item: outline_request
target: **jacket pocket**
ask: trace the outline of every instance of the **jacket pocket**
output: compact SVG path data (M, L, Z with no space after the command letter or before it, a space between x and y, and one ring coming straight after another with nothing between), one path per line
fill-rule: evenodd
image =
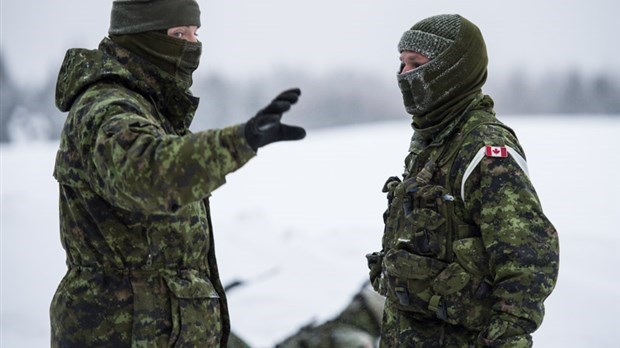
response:
M447 266L447 263L433 258L417 255L404 250L396 249L392 249L384 256L384 269L386 273L387 281L387 295L400 310L416 313L418 317L436 318L435 311L429 307L429 302L433 296L432 283L433 279Z
M174 347L219 347L222 334L222 328L219 296L211 282L205 277L199 276L197 271L187 271L174 275L165 275L164 278L167 286L171 293L171 308L172 330L170 337L169 346Z

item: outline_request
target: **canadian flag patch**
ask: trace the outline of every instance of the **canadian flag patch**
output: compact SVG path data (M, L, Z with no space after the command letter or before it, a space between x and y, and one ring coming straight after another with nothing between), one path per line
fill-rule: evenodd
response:
M485 155L488 157L495 157L504 158L508 157L508 153L506 147L504 146L488 146L488 144L485 148Z

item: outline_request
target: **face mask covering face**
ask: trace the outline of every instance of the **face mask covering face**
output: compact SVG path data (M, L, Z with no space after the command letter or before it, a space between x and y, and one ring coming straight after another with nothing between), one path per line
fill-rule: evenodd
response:
M398 73L397 78L398 85L401 91L406 112L412 115L424 110L425 100L425 93L428 97L427 89L424 88L423 72L424 66L402 73Z
M149 32L116 36L112 36L113 41L139 55L182 82L188 88L193 84L192 73L198 68L202 50L202 44L199 42L191 42L171 37L163 33L153 31Z

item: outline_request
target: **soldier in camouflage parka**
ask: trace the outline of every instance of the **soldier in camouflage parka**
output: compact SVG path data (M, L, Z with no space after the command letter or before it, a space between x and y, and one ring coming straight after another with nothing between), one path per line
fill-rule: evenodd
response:
M480 92L486 78L487 57L482 37L476 25L457 15L440 15L420 21L404 34L399 44L402 62L398 78L407 111L413 115L413 135L402 178L390 177L384 186L389 204L384 216L385 226L381 251L367 255L373 287L386 297L381 338L381 347L503 347L526 348L532 345L531 335L541 324L544 314L543 302L554 288L559 267L559 247L557 233L544 214L528 173L523 151L513 131L495 118L492 99Z
M299 89L290 90L282 94L245 124L192 134L188 129L198 105L198 99L189 93L187 75L171 73L149 60L150 56L123 47L110 38L104 38L97 50L71 49L67 53L58 78L56 101L60 110L69 112L62 134L54 171L60 194L60 233L62 245L66 251L68 269L51 302L51 346L56 347L226 347L230 329L226 299L219 277L215 256L208 198L214 190L225 183L225 175L238 169L254 156L258 148L271 142L304 138L304 129L280 124L280 116L298 99ZM181 18L182 30L199 25L196 1L147 0L138 2L137 6L152 5L167 14L167 19ZM189 49L184 42L159 31L145 20L143 29L158 42L169 42L167 47ZM125 11L130 1L117 1L113 10ZM139 45L143 32L118 41L136 40ZM186 4L188 12L175 16Z

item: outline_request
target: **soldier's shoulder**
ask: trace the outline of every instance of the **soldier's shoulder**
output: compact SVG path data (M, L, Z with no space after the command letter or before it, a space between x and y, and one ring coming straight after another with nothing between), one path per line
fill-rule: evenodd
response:
M463 176L466 177L471 174L470 170L476 167L482 160L486 158L490 160L505 158L515 155L522 159L525 156L514 131L507 125L496 119L494 115L481 115L480 119L475 120L461 129L461 134L453 150L454 158L452 169L454 173L458 173L457 177Z
M521 153L521 147L516 134L512 128L493 117L485 121L473 125L463 136L462 142L459 149L459 155L468 158L472 157L487 147L509 147L516 150Z
M515 131L508 125L494 117L475 123L473 123L465 139L466 142L475 142L487 145L491 142L517 142Z
M110 82L100 82L88 88L79 99L76 104L79 107L86 107L95 114L103 115L114 109L124 110L129 112L144 113L149 112L151 105L150 101L141 94L120 83Z
M102 81L91 86L85 90L84 95L85 96L103 101L119 101L134 102L137 100L145 99L141 94L122 83L113 81Z

